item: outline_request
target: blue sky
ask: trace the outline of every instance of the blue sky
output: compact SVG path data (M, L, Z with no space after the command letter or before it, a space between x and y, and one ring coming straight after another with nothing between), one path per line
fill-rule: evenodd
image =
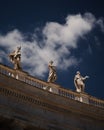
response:
M102 1L94 0L89 0L85 1L81 0L37 0L15 0L15 2L11 0L1 0L0 3L0 62L9 66L13 67L8 58L7 55L17 47L21 45L22 49L22 67L24 71L28 71L32 75L40 79L47 81L48 73L48 61L53 60L55 66L56 64L58 78L56 83L68 89L75 91L74 83L73 82L74 76L78 70L80 71L83 76L88 75L90 78L86 82L86 87L85 89L86 93L99 98L104 99L104 89L103 85L104 75L103 76L104 70L104 13L104 9Z

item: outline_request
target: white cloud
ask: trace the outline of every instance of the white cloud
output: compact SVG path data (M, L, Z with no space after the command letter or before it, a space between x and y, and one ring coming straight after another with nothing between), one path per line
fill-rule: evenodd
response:
M102 32L104 33L104 22L103 18L100 19L96 21L98 22L96 22L100 27Z
M75 15L69 15L66 19L66 23L64 25L58 24L60 23L51 22L47 23L45 29L44 27L43 33L47 38L47 42L50 43L51 46L55 48L55 45L56 47L58 43L59 45L60 44L64 46L75 47L77 46L77 42L78 38L83 36L83 35L87 33L92 29L93 25L93 24L95 20L94 16L88 13L87 13L83 16L79 15L81 14ZM53 44L56 43L57 43L57 44ZM89 18L90 16L90 20Z
M23 64L24 68L28 68L27 71L31 73L30 74L37 76L44 76L44 75L48 70L48 69L47 65L50 60L53 60L57 68L64 70L73 65L77 64L77 58L71 55L71 53L70 49L73 48L77 48L77 42L80 37L82 37L90 31L93 27L96 20L92 14L91 13L87 13L82 16L81 14L75 15L69 15L66 19L66 23L64 24L60 24L56 22L48 22L41 32L43 33L39 34L43 36L43 39L41 40L37 40L39 39L36 33L34 32L32 35L32 41L27 40L25 36L19 31L16 29L10 32L9 32L4 36L5 35L0 35L0 47L5 47L6 49L6 51L4 51L5 55L8 55L8 53L15 49L18 46L22 45L22 66ZM3 60L1 59L0 59L1 62Z

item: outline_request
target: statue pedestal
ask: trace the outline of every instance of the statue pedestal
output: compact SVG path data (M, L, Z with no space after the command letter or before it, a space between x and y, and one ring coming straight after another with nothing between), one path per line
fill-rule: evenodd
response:
M84 103L89 104L89 96L85 93L80 93L80 95L75 97L75 100L77 100Z
M58 90L59 86L53 83L49 82L49 86L48 86L44 88L43 89L53 93L58 94L59 93Z

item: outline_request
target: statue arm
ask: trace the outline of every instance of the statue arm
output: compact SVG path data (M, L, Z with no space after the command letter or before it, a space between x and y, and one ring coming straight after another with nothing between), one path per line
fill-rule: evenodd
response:
M78 79L76 75L74 79L74 84L76 88L78 88L77 81L77 80Z
M82 77L82 80L84 80L90 77L88 76L84 76L86 77Z
M89 76L85 76L86 79L90 77Z

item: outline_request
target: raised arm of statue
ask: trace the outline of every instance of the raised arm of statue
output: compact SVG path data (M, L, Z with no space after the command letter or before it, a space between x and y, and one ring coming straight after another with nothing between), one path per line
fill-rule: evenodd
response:
M82 77L82 79L83 81L87 79L88 78L90 77L88 76L84 76L86 77Z
M14 56L15 58L19 56L21 56L21 47L17 47L17 48L14 52Z

